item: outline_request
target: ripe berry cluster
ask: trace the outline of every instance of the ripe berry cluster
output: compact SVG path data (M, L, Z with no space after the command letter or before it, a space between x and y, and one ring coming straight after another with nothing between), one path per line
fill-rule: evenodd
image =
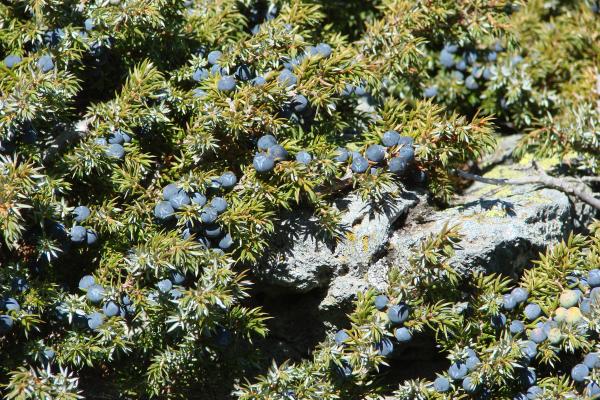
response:
M471 92L480 89L480 85L487 81L493 81L498 73L507 74L511 73L508 67L497 64L498 58L498 54L504 51L503 46L498 42L488 49L468 48L461 48L456 44L446 44L439 54L437 62L441 70L441 74L440 78L449 75L451 81L458 85L462 85ZM439 85L433 85L425 88L423 94L426 98L436 97L440 89ZM511 66L517 64L523 59L518 55L513 57ZM445 97L449 93L440 93Z
M181 234L185 240L192 236L206 248L210 248L220 254L230 249L235 242L229 233L224 232L218 221L219 216L227 210L228 204L226 199L215 194L224 189L230 190L237 184L237 176L232 172L225 172L221 176L213 178L209 191L205 193L195 192L188 193L173 183L165 186L162 192L163 200L157 203L154 209L154 216L162 223L167 223L178 217L177 211L189 211L195 216L190 223L186 223Z

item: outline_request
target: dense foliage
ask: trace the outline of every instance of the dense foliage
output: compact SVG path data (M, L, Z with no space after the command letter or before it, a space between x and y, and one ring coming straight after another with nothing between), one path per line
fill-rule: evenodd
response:
M468 290L447 260L459 237L450 228L417 249L409 271L392 271L385 303L373 292L359 295L349 329L315 349L312 360L280 366L244 385L241 380L265 368L256 341L268 334L266 313L251 301L251 278L277 229L283 211L309 209L326 236L337 241L343 232L334 199L352 190L373 202L394 200L383 193L400 193L406 186L424 186L437 206L447 205L461 185L452 173L493 150L498 134L526 129L519 155L560 156L571 169L594 175L599 172L600 20L597 3L589 1L417 1L391 0L363 2L191 0L23 1L0 3L0 339L0 392L9 399L142 398L191 398L236 391L240 399L366 398L382 391L375 376L392 347L392 336L403 342L423 330L434 333L455 364L474 352L482 363L470 370L470 384L495 396L513 396L523 388L511 379L513 370L530 371L520 352L525 333L511 336L505 327L522 312L522 302L501 314L503 296L511 282L496 276L477 276ZM587 252L597 252L597 239L573 238L524 275L521 284L549 319L564 288L577 286L595 304L581 278L594 267ZM533 366L544 365L540 387L563 396L584 386L552 372L561 352L592 351L598 328L586 318L564 325L555 317L561 340L540 344ZM396 394L401 398L441 398L426 381L403 383ZM404 325L393 331L388 319Z

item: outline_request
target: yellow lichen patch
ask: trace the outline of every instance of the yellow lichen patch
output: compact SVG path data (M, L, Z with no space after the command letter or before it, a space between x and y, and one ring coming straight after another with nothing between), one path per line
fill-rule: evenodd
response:
M506 217L507 214L505 210L501 208L494 207L493 209L487 210L484 214L486 218L502 218Z
M352 232L350 231L345 234L346 238L349 242L354 242L356 239L356 235Z
M527 166L531 165L532 161L535 161L542 169L547 170L553 168L561 163L561 159L558 155L553 157L547 158L537 158L532 154L528 153L523 156L519 161L519 165Z
M368 251L369 245L369 236L365 235L361 237L362 243L363 251Z

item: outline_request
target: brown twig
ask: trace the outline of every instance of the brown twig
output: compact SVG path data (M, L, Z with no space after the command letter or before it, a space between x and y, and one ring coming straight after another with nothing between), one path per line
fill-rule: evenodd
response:
M547 175L544 171L540 169L534 164L534 168L538 173L524 177L511 179L495 178L489 178L459 170L455 170L456 175L465 179L493 185L511 186L530 185L541 185L545 187L555 189L576 197L600 211L600 199L594 197L589 187L583 184L578 185L567 179L558 178Z

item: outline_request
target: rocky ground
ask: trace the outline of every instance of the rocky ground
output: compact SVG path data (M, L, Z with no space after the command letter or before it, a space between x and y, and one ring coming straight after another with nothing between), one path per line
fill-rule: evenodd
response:
M357 292L372 286L383 288L386 284L386 273L390 265L405 265L412 248L425 236L439 231L444 224L459 225L464 238L453 260L456 268L463 271L479 269L514 276L548 246L567 237L572 231L581 231L593 218L593 210L559 191L532 186L500 187L474 183L454 200L452 206L443 210L431 205L424 190L407 190L398 198L375 207L353 195L340 200L337 205L343 212L343 223L347 229L343 239L337 243L326 241L308 214L296 213L285 220L269 254L259 266L256 278L262 304L270 315L277 316L271 323L271 348L275 359L304 357L330 331L339 329L347 324L345 317ZM524 175L524 165L512 161L510 155L519 135L504 137L497 153L478 164L485 176L514 178ZM446 360L432 352L433 342L426 337L416 341L398 357L418 363L420 371L433 371Z

